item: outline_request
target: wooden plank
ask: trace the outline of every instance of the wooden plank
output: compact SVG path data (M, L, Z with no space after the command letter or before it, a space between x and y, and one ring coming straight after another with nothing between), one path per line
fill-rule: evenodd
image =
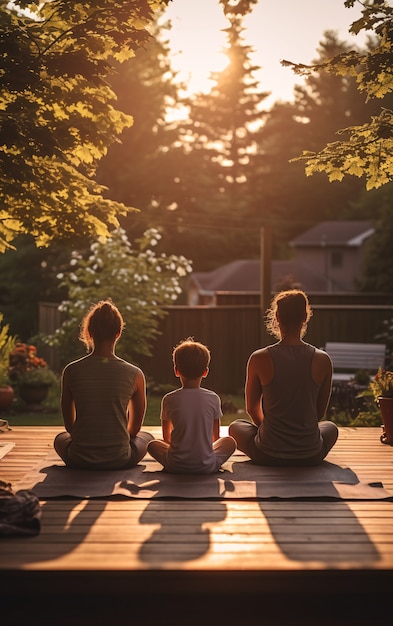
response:
M3 596L2 609L10 624L25 623L30 614L42 625L103 626L114 622L113 606L120 623L128 623L128 618L143 620L144 625L180 626L188 615L187 625L214 624L260 626L262 605L265 622L277 626L299 625L344 626L383 626L391 621L390 613L385 612L386 600L393 583L393 501L248 501L134 500L130 499L84 500L61 499L42 501L42 530L36 538L1 538L0 543L0 569ZM393 448L379 443L379 428L340 428L339 440L327 459L351 470L362 480L381 481L387 489L393 490ZM15 483L52 449L54 436L61 429L56 427L15 427L0 437L15 442L15 447L0 460L0 479ZM47 598L62 609L53 614L49 609ZM294 605L298 617L293 621ZM82 608L75 612L76 601ZM159 427L151 430L159 436ZM222 609L217 614L212 606Z

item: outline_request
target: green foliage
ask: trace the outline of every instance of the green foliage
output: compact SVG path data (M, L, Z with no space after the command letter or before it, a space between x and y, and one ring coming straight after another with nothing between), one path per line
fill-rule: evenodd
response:
M35 245L34 238L28 235L21 235L14 241L16 250L6 250L0 257L0 310L4 313L4 318L9 324L11 333L18 336L21 340L30 341L32 337L38 333L39 327L39 302L57 302L65 295L59 292L56 274L60 272L64 262L68 260L70 252L68 248L59 244L51 245L46 248L39 248ZM81 244L81 240L75 237L75 243Z
M366 186L368 190L380 187L393 179L393 112L389 109L382 109L379 115L372 117L369 123L358 126L351 126L338 131L339 135L346 133L350 136L347 140L330 143L320 152L305 151L301 156L294 159L305 161L307 175L325 171L330 181L339 180L348 175L366 178ZM381 98L393 92L393 67L392 63L393 43L393 9L384 2L375 2L371 4L361 2L362 8L362 17L351 25L350 32L356 34L363 30L372 31L375 36L375 40L366 52L346 51L331 58L323 63L307 66L286 61L282 64L291 66L299 75L307 75L316 71L324 71L333 75L355 77L360 92L365 94L367 100ZM356 0L346 0L345 7L352 7Z
M170 64L170 51L166 35L169 24L160 20L149 29L152 36L143 48L137 50L135 56L122 64L116 64L116 71L109 79L110 86L116 95L118 107L134 119L133 125L123 131L119 141L112 144L100 162L97 171L97 180L108 187L108 196L129 206L139 207L140 213L132 212L120 221L132 238L143 233L149 227L158 226L170 232L172 225L172 204L181 201L181 190L183 185L179 184L179 176L181 172L181 163L184 153L180 145L179 126L176 121L169 122L167 118L168 108L175 109L181 100L177 92L182 86L175 82L175 76Z
M376 427L381 426L382 422L381 420L381 416L380 412L376 412L372 413L368 412L360 412L350 423L350 427Z
M0 251L4 251L19 233L30 233L40 247L57 238L66 238L76 231L91 237L106 236L118 223L118 217L129 210L122 204L103 198L104 188L94 180L96 164L121 132L132 123L132 118L116 109L115 95L105 80L112 71L111 58L121 62L131 57L150 37L147 27L158 7L167 5L167 1L137 0L130 4L128 0L98 0L82 3L69 3L64 0L38 3L22 1L18 2L21 9L31 9L34 14L12 10L8 2L0 2L0 40L2 88L0 92L0 141L2 148L0 155Z
M0 313L0 386L10 385L9 372L8 374L9 366L9 357L15 346L16 338L9 334L9 324L3 324L3 315L4 314Z
M296 85L294 92L294 101L290 103L277 102L268 113L259 137L259 151L264 160L258 167L254 183L258 200L255 208L267 223L271 223L274 258L289 257L287 242L317 222L337 219L339 209L340 219L360 219L359 215L363 211L362 219L368 219L374 212L374 206L360 209L354 205L360 194L366 195L359 179L350 176L341 182L329 183L328 179L321 175L306 178L302 173L302 163L290 161L306 147L315 153L335 137L335 130L344 124L360 125L378 111L373 102L366 103L356 87L355 79L350 77L333 76L323 72L316 72L306 77L303 85ZM334 32L326 32L319 43L317 63L323 63L328 59L349 49L348 43L341 41ZM368 202L376 195L368 193Z
M393 398L393 371L385 370L380 368L375 376L370 382L370 389L374 397L374 400L377 402L379 397Z
M358 289L364 292L372 292L391 293L393 290L393 259L391 254L393 238L393 204L392 200L393 182L386 189L386 195L380 199L380 214L379 219L375 220L375 232L368 244L361 275L358 281ZM390 343L393 349L393 332Z
M139 355L149 355L151 345L158 332L158 321L165 314L162 306L173 304L181 292L180 282L191 270L191 264L186 258L173 255L157 254L152 250L158 243L161 237L157 230L150 229L132 245L123 229L116 229L105 242L99 241L92 244L87 254L74 251L67 271L59 275L60 286L67 289L68 299L63 301L60 308L65 319L62 325L51 337L47 338L47 342L59 347L63 363L81 354L77 353L80 322L92 303L110 297L118 307L125 321L125 327L117 349L118 354L128 359L135 358Z
M304 151L302 157L294 158L293 162L301 159L306 161L305 173L309 176L317 172L325 172L330 181L341 181L345 175L353 175L358 177L367 176L366 190L379 187L393 180L393 114L391 110L383 109L380 115L372 118L371 122L360 126L354 126L339 130L338 135L349 133L349 138L345 141L337 141L329 144L318 153Z

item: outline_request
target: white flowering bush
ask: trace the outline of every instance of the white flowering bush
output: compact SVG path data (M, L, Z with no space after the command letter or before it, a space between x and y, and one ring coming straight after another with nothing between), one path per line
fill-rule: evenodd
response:
M61 303L60 308L65 320L59 329L45 340L50 344L58 346L61 358L65 362L83 353L84 348L78 340L79 328L83 317L92 304L102 299L110 298L119 309L124 319L125 327L117 348L117 353L127 359L135 359L135 355L150 355L153 342L158 332L158 321L165 313L163 306L173 304L181 293L180 280L192 271L191 262L182 256L169 255L156 253L153 249L159 242L161 235L156 229L149 229L141 237L131 244L124 229L119 228L113 231L105 242L96 242L91 245L87 255L77 252L72 252L69 271L58 275L60 286L68 289L68 299Z

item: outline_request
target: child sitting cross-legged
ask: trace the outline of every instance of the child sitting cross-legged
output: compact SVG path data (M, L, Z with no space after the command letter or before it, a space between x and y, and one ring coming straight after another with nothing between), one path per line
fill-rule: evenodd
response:
M161 403L161 416L163 440L150 440L148 447L149 454L159 462L168 473L180 473L207 474L218 472L221 466L235 452L236 446L235 440L229 436L220 438L221 402L219 396L211 390L201 387L201 381L208 375L210 360L210 350L204 345L189 338L176 346L173 352L174 373L181 380L181 387L165 395Z

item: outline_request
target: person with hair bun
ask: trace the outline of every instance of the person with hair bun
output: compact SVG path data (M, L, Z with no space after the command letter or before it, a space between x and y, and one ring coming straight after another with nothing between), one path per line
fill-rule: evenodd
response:
M253 462L260 465L289 466L319 465L334 445L338 436L338 427L332 422L324 419L331 394L333 364L327 353L303 341L312 312L307 296L302 290L292 289L276 294L267 313L266 329L278 339L277 343L267 346L252 353L247 363L245 393L246 410L252 421L236 420L229 427L229 433L236 441L238 449L248 455Z
M67 466L74 468L97 470L106 470L135 467L147 453L147 445L154 437L149 433L141 431L146 409L146 383L144 374L138 367L116 356L115 347L124 327L124 321L118 309L111 300L107 299L93 305L82 320L79 339L85 344L88 354L81 358L68 364L63 370L61 384L61 407L64 424L66 431L57 435L54 441L54 448Z

